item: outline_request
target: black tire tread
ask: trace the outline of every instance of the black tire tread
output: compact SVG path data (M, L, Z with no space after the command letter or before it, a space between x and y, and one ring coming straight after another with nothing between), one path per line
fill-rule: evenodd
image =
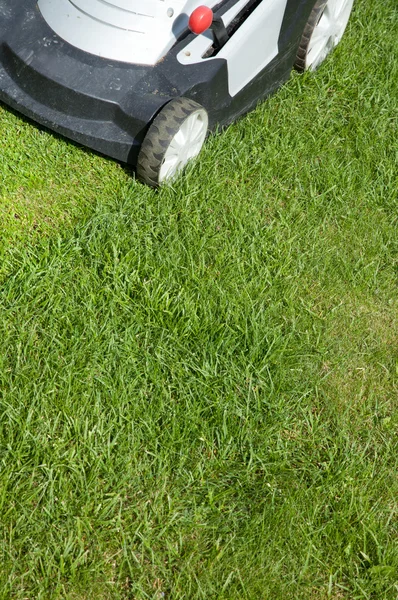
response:
M304 30L297 53L295 65L294 66L297 71L302 72L306 71L306 60L309 46L312 35L326 7L328 0L317 0L312 10Z

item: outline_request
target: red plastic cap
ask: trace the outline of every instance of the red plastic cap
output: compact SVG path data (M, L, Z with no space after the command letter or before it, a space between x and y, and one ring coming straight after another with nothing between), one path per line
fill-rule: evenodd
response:
M192 13L189 19L188 25L190 30L197 35L201 34L210 28L212 24L213 20L213 11L208 7L203 5L196 8Z

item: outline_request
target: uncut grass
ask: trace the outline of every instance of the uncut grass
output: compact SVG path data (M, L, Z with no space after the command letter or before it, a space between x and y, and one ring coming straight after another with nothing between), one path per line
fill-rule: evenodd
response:
M209 139L202 158L175 186L154 193L132 180L119 167L35 129L8 113L1 116L11 140L1 161L6 166L1 195L4 218L0 332L1 440L1 597L8 598L397 598L397 391L398 385L396 128L397 72L393 35L384 35L394 24L395 2L358 2L351 27L342 45L316 76L294 77L278 94L220 136ZM29 165L20 163L21 151L31 158ZM16 146L16 123L23 143ZM20 219L12 217L16 205Z

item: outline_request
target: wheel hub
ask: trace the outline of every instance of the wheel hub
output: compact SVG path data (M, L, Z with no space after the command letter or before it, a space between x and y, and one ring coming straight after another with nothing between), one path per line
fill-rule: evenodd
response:
M354 0L328 0L325 8L313 32L311 39L306 61L306 68L314 70L319 66L326 56L340 41L346 28L352 8Z
M203 144L206 135L208 124L208 119L205 111L197 111L188 117L183 123L171 142L165 154L162 164L159 177L159 182L172 179L178 174L187 163L190 160L198 155Z

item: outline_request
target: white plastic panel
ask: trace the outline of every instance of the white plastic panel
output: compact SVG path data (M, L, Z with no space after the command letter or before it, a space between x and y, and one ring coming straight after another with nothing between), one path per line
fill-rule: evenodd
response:
M260 4L239 28L221 50L215 58L225 58L228 65L229 92L233 97L278 55L278 41L288 0L264 0ZM215 60L211 57L204 59L202 58L211 44L208 34L199 36L180 53L177 58L183 64L187 65L204 61ZM227 27L234 17L235 6L223 16L223 21Z
M52 29L62 38L75 47L95 55L119 61L148 65L156 64L174 44L178 35L186 28L189 16L194 8L202 4L201 0L39 0L38 5L44 18ZM205 3L212 8L218 0L211 0Z

